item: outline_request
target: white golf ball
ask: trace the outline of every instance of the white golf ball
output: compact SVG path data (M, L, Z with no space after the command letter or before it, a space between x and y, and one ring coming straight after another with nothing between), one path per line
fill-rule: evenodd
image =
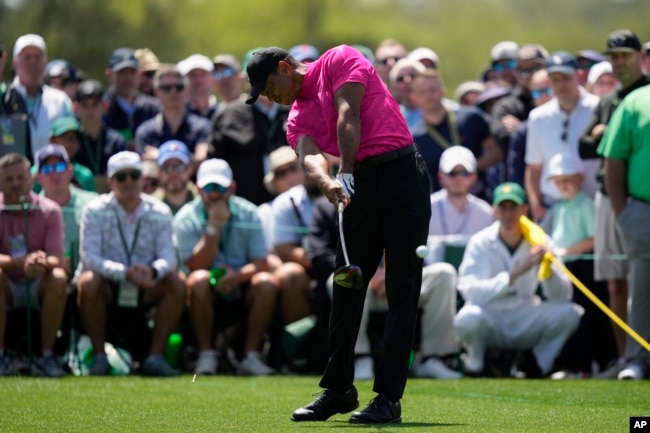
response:
M427 246L423 245L421 245L417 247L415 251L416 255L420 258L424 258L429 254L429 250Z

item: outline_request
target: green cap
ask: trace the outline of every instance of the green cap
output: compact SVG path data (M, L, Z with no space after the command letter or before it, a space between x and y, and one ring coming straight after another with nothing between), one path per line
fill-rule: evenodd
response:
M518 205L522 205L526 203L526 195L524 190L519 184L512 182L507 182L497 186L493 193L493 205L497 206L505 201L512 201Z
M57 137L62 135L70 131L80 132L80 125L78 121L75 117L69 116L65 117L61 117L55 120L52 125L50 132L50 137Z

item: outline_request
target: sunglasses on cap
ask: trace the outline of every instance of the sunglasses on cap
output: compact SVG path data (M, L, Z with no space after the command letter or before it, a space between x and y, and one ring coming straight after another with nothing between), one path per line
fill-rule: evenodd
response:
M213 74L214 79L218 81L224 79L230 78L236 74L236 71L232 68L227 68L219 71L215 71Z
M141 172L137 171L123 171L115 174L113 177L116 181L120 183L124 182L128 178L135 181L141 178Z
M172 89L177 91L178 92L184 91L185 85L181 83L176 83L178 84L167 84L159 85L158 89L163 92L166 93L170 92Z
M533 99L537 99L543 96L552 96L553 94L552 89L548 88L540 88L542 89L537 89L531 90L531 95Z
M294 173L298 171L298 167L295 163L285 168L280 169L276 169L274 172L274 176L276 179L280 179L285 177L290 173Z
M55 173L62 173L66 171L68 166L69 165L65 162L57 162L59 163L43 165L39 168L39 172L42 174L47 175Z
M563 131L562 129L561 140L562 142L566 142L568 139L569 118L568 117L563 121L562 125Z
M222 193L222 194L227 192L229 188L218 184L216 183L210 183L201 188L204 192L208 193L217 192Z
M501 60L493 63L493 69L498 72L501 72L505 70L514 70L516 67L517 62L513 59L509 59L511 60Z
M466 178L470 177L472 173L466 170L454 170L446 174L448 177L452 178L459 177Z
M167 174L174 173L178 173L185 172L188 167L189 166L185 164L182 164L178 165L172 165L162 166L158 169L162 172Z

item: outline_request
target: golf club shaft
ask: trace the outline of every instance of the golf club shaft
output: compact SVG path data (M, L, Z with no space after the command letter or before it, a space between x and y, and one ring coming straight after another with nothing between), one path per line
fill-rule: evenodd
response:
M348 255L344 236L343 231L343 218L344 204L341 200L338 203L338 209L339 231L342 251L344 256L346 266L349 266L350 264Z

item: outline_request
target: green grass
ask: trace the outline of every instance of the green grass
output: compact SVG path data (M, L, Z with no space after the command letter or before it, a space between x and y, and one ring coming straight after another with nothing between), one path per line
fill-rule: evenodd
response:
M289 418L292 410L310 401L317 390L317 377L287 377L239 378L230 376L200 377L193 383L191 374L171 379L152 379L137 377L112 377L108 378L68 377L60 380L23 377L0 378L0 431L4 433L23 432L250 432L263 433L306 432L311 433L339 431L350 432L496 432L629 432L629 416L650 416L650 383L646 381L549 381L495 379L466 379L458 381L409 380L403 401L403 424L387 426L358 426L347 423L347 415L338 415L319 423L292 423ZM358 387L362 406L373 397L371 382L359 382Z

